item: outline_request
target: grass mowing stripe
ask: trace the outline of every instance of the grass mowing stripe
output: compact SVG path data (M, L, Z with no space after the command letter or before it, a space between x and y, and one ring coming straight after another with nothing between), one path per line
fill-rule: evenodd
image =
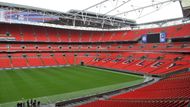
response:
M4 87L0 89L0 103L12 102L15 101L20 100L23 98L27 99L35 97L51 96L58 95L63 95L66 93L81 92L79 91L94 89L124 83L130 82L134 81L139 80L143 81L141 76L126 75L119 73L115 73L108 70L104 70L87 67L76 66L72 66L70 67L59 67L41 68L31 69L9 70L0 71L0 87ZM105 71L109 71L110 72L105 72Z
M118 89L131 86L135 84L138 84L143 82L143 79L139 79L139 80L132 81L130 82L122 83L114 85L112 85L96 88L84 90L71 92L67 93L54 95L50 96L47 96L36 98L35 99L39 100L45 104L49 104L59 102L57 101L61 101L68 100L74 98L78 98L82 96L84 96L82 97L92 95L105 92ZM8 107L16 105L16 102L10 102L12 103L8 103L0 104L0 107Z

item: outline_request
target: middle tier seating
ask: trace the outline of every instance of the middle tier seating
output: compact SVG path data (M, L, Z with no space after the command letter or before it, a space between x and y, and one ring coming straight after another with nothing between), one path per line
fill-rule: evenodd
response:
M186 42L181 42L179 43L162 43L158 44L154 43L148 44L137 43L133 44L126 43L124 44L118 44L114 43L110 44L105 43L101 44L50 44L43 44L37 43L33 44L29 43L8 43L0 43L0 52L23 51L44 51L83 51L125 51L130 52L130 51L149 52L178 52L178 53L182 52L186 52L186 53L190 52L190 43Z

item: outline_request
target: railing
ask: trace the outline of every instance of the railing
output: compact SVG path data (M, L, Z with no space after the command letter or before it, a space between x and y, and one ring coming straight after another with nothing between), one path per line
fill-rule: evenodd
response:
M154 81L154 79L151 80L140 84L137 84L132 86L119 89L112 91L104 92L94 95L83 97L75 99L73 99L57 103L56 102L56 107L57 107L61 106L59 107L70 105L70 104L79 102L83 101L87 101L91 99L103 98L105 96L111 96L115 94L121 93L125 91L130 90L135 88L140 87L144 85Z

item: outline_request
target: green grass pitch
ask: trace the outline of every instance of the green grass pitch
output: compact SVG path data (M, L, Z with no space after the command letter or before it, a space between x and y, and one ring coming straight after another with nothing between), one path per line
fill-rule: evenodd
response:
M72 66L70 67L61 67L39 68L28 69L8 70L1 70L0 73L0 104L10 102L21 100L22 98L27 99L41 97L46 96L50 96L54 95L67 93L72 92L100 87L117 84L127 82L134 81L143 78L139 76L128 75L120 73L115 73L111 71L98 69L94 68L78 66Z

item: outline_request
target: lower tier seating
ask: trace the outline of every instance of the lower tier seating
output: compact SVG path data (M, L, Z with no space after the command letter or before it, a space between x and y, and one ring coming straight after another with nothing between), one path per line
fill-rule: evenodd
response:
M153 101L155 100L145 101L128 101L118 100L120 101L116 100L98 100L98 101L83 105L77 107L187 107L187 106L189 102L189 100L185 100L173 101L174 100L168 101L158 101L160 100L156 101L157 100Z
M190 98L190 91L189 93L190 87L190 72L189 72L176 76L171 77L160 81L156 83L140 89L131 91L127 93L119 95L112 97L112 99L169 99L186 98Z
M190 55L177 54L173 54L157 53L149 53L131 52L124 53L115 55L111 54L105 55L102 54L97 57L96 57L86 64L92 66L114 69L115 69L133 72L145 74L161 75L174 72L177 71L188 68L190 67L190 63L189 60L185 59Z
M71 52L61 53L46 53L43 52L39 53L18 53L0 54L0 64L1 62L0 68L2 69L6 68L23 67L47 66L54 66L70 64L71 65L81 64L81 62L82 62L86 65L105 68L121 70L137 73L145 74L158 75L162 75L189 68L190 67L189 56L190 55L178 54L159 53L133 52L123 52L117 53L119 52L112 53L114 52L104 53L96 53L92 52L92 53L81 52L75 53Z
M190 91L189 93L190 87L190 72L186 72L184 73L178 74L165 79L159 81L151 85L149 85L145 87L134 90L132 90L129 92L114 96L106 100L100 100L82 105L78 107L188 107L186 106L190 104Z

